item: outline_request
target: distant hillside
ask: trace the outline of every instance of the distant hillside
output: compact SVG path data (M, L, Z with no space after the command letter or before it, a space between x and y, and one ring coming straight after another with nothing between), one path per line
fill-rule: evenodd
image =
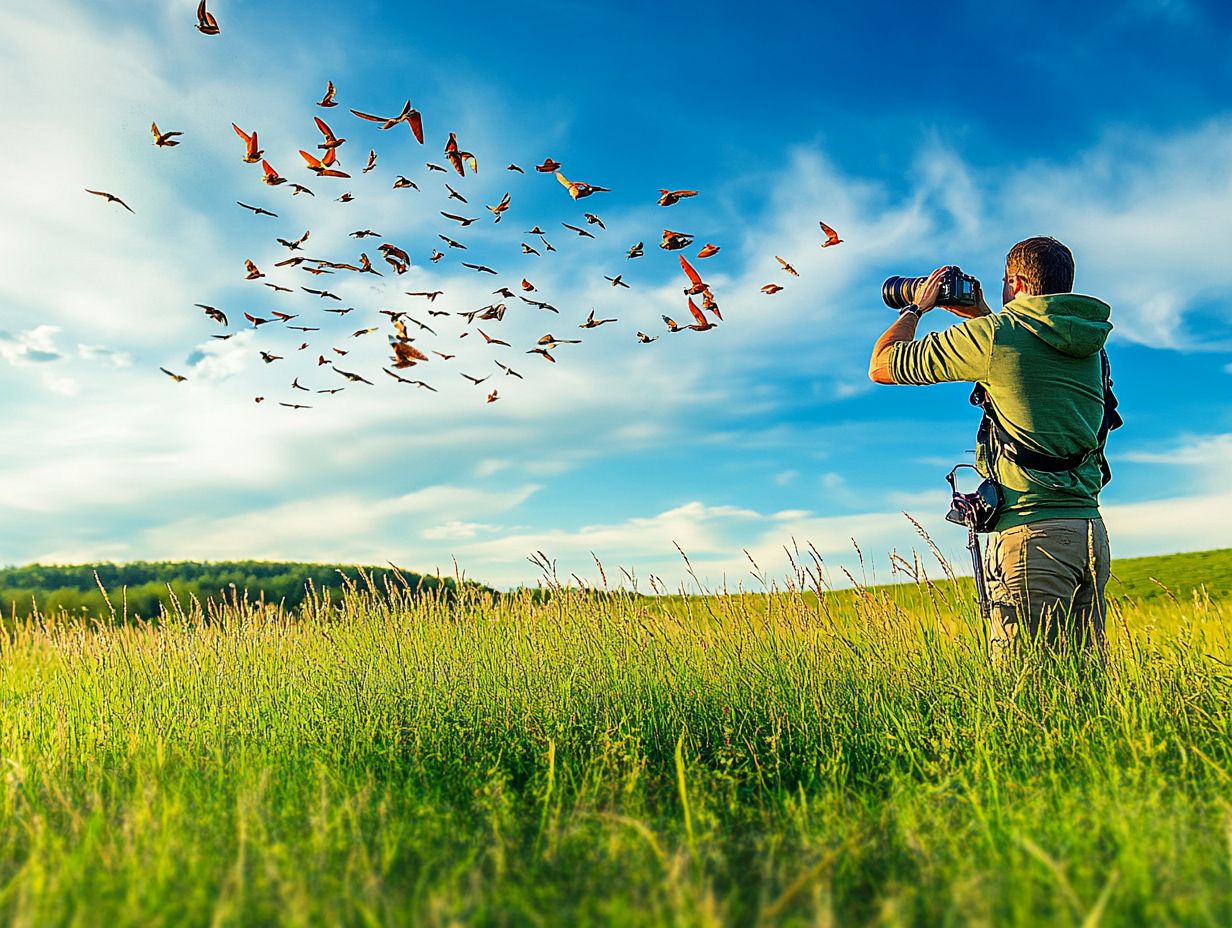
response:
M1113 560L1112 577L1108 587L1108 594L1139 599L1152 599L1166 597L1169 592L1181 599L1188 598L1195 589L1205 588L1212 598L1223 598L1232 595L1232 548L1207 551Z
M169 600L168 585L183 605L194 596L201 600L238 597L260 598L292 608L302 603L309 582L320 594L329 589L336 593L344 587L343 575L361 583L356 566L254 561L202 562L135 562L122 564L103 563L66 566L32 565L0 569L0 601L5 615L29 613L34 603L41 612L66 611L102 615L108 612L97 582L103 585L118 612L126 598L129 616L157 616L161 604ZM431 591L456 588L454 579L402 571L402 578L410 587ZM380 589L386 580L401 584L389 567L365 567L364 571Z
M157 562L107 563L64 566L33 565L0 569L0 606L5 616L29 614L33 603L44 614L64 609L74 613L106 614L107 609L94 577L96 571L118 612L126 595L129 616L151 617L158 614L161 605L169 600L168 585L180 602L248 596L293 608L302 603L309 582L320 593L329 590L336 594L344 587L343 575L359 583L358 569L353 565L334 565L285 562L240 561L232 562ZM1114 560L1108 596L1151 601L1172 595L1186 600L1196 588L1205 588L1214 599L1232 596L1232 548L1210 551ZM401 574L409 586L429 591L455 589L455 579L405 572ZM399 584L389 567L364 567L365 571L381 589L387 578ZM913 601L917 595L912 587L897 587L896 598Z

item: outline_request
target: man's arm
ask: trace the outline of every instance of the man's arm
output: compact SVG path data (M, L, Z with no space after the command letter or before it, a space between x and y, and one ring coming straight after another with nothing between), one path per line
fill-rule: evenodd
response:
M897 343L914 341L920 315L934 308L940 286L940 278L949 268L944 266L935 270L917 292L916 299L917 312L904 311L876 342L870 359L869 376L873 382L881 384L893 384L897 382L893 377L890 364L891 347ZM977 281L976 290L977 303L973 306L941 306L946 310L966 319L970 319L993 314L983 298L982 290Z
M890 372L889 357L891 345L901 342L910 342L914 340L920 316L913 312L905 312L883 333L874 346L869 365L869 377L873 382L881 384L895 384Z

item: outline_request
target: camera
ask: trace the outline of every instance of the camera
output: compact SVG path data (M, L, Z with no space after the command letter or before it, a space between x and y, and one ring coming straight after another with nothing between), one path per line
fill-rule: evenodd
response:
M941 306L974 306L977 302L977 278L965 274L956 266L950 266L941 279L936 305ZM915 301L915 295L928 278L924 277L909 277L891 276L883 282L882 297L886 305L893 309L900 309Z

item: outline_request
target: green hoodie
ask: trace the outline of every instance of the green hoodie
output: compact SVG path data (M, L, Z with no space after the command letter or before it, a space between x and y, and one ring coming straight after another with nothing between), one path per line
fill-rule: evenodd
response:
M1109 305L1093 297L1068 293L1035 296L1019 295L998 313L971 319L915 341L895 343L890 349L889 368L894 383L915 385L959 381L983 383L1003 427L1019 445L1052 456L1066 456L1094 448L1103 415L1103 394L1099 353L1111 329ZM1048 518L1098 518L1098 495L1103 483L1099 455L1092 455L1077 469L1054 474L1020 467L999 455L994 476L1004 492L1005 504L996 531ZM988 474L984 451L977 448L976 463L982 473Z

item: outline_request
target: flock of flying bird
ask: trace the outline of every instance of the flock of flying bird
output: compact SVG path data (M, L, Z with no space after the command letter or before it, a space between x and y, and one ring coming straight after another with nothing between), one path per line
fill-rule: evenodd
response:
M434 361L433 368L455 359L458 354L415 344L427 333L438 337L433 325L412 316L409 310L381 309L392 332L387 334L391 358L381 371L399 383L438 392L414 370ZM486 331L502 321L513 299L534 309L560 315L553 304L536 298L536 286L524 276L516 286L502 285L491 293L499 299L478 308L452 312L436 306L441 290L403 291L408 296L426 301L428 317L460 316L467 323L459 338L471 336L471 325L487 347L511 349L513 344ZM271 311L242 312L252 329L274 326L301 333L303 341L294 351L318 354L314 369L327 368L349 383L373 385L373 381L343 360L352 349L335 346L311 352L309 338L323 326L307 324L301 312ZM714 292L684 253L676 255L687 285L683 289L690 320L683 324L664 314L662 318L668 333L715 329L723 318ZM272 265L288 274L293 270L318 278L339 273L385 277L365 250L355 261L336 261L303 254L312 232L306 231L296 239L276 238L289 256ZM344 170L338 154L345 142L319 114L313 118L321 137L313 150L299 149L305 169L320 178L344 180L354 176ZM242 145L243 162L260 165L262 183L272 188L286 185L292 196L317 196L311 188L283 176L265 155L256 129L249 131L231 123ZM325 285L292 287L271 280L253 260L245 259L245 281L260 281L277 296L302 292L326 304L324 311L342 317L355 310ZM447 166L426 161L426 172L465 177L479 173L476 154L461 148L455 132L450 132L442 153ZM388 132L405 123L418 145L424 145L423 115L407 101L398 114L389 118L350 108L353 116ZM606 187L567 178L558 162L549 156L532 170L553 177L574 202L611 191ZM409 251L386 239L375 248L389 273L397 277L409 273L413 264ZM445 181L446 203L456 201L461 205L439 213L463 231L481 218L462 215L469 201L452 182ZM554 364L558 347L578 343L581 339L557 337L548 332L525 351ZM582 239L595 239L606 226L597 214L583 211L579 224L561 222L562 227ZM521 243L521 254L538 256L556 250L538 224L532 226ZM664 228L658 247L667 252L682 252L694 245L694 235ZM468 248L451 233L437 233L442 244L433 248L428 260L435 265L449 252ZM199 0L197 29L206 36L219 35L221 30L205 0ZM155 122L150 129L155 147L170 148L181 145L182 131L162 131ZM659 206L670 207L698 195L698 191L660 189ZM210 320L229 330L232 322L226 312L210 304L195 304ZM512 204L509 192L494 205L485 206L493 223L500 223ZM296 375L289 389L309 394L336 394L346 388L340 384L322 389L304 386ZM339 105L332 80L316 106L327 112ZM593 308L578 329L593 329L619 320L597 317ZM279 218L273 210L236 200L237 205L258 217ZM821 221L822 249L843 241L833 229ZM134 212L124 200L110 192L86 188L87 192ZM420 189L417 181L400 174L392 182L393 190ZM525 379L515 368L493 357L499 376ZM481 263L462 261L461 266L480 274L499 276L496 270ZM706 260L721 250L709 242L697 251L693 261ZM349 236L358 241L385 237L372 229L357 229ZM346 340L357 339L380 331L381 326L360 326ZM278 405L296 410L313 408L293 395ZM362 174L374 172L378 159L376 149L369 149ZM271 348L258 350L266 365L285 360ZM644 241L627 249L626 261L644 257ZM774 256L784 274L800 276L786 259ZM619 273L605 278L613 288L629 288ZM661 336L636 331L637 342L649 345ZM493 377L458 373L477 387ZM177 383L188 380L187 376L164 367L159 369ZM760 290L770 296L784 288L773 281ZM349 191L334 199L343 205L356 199ZM486 392L487 404L500 399L498 388ZM232 330L211 337L226 340L237 334ZM507 172L526 174L520 166L510 163Z

